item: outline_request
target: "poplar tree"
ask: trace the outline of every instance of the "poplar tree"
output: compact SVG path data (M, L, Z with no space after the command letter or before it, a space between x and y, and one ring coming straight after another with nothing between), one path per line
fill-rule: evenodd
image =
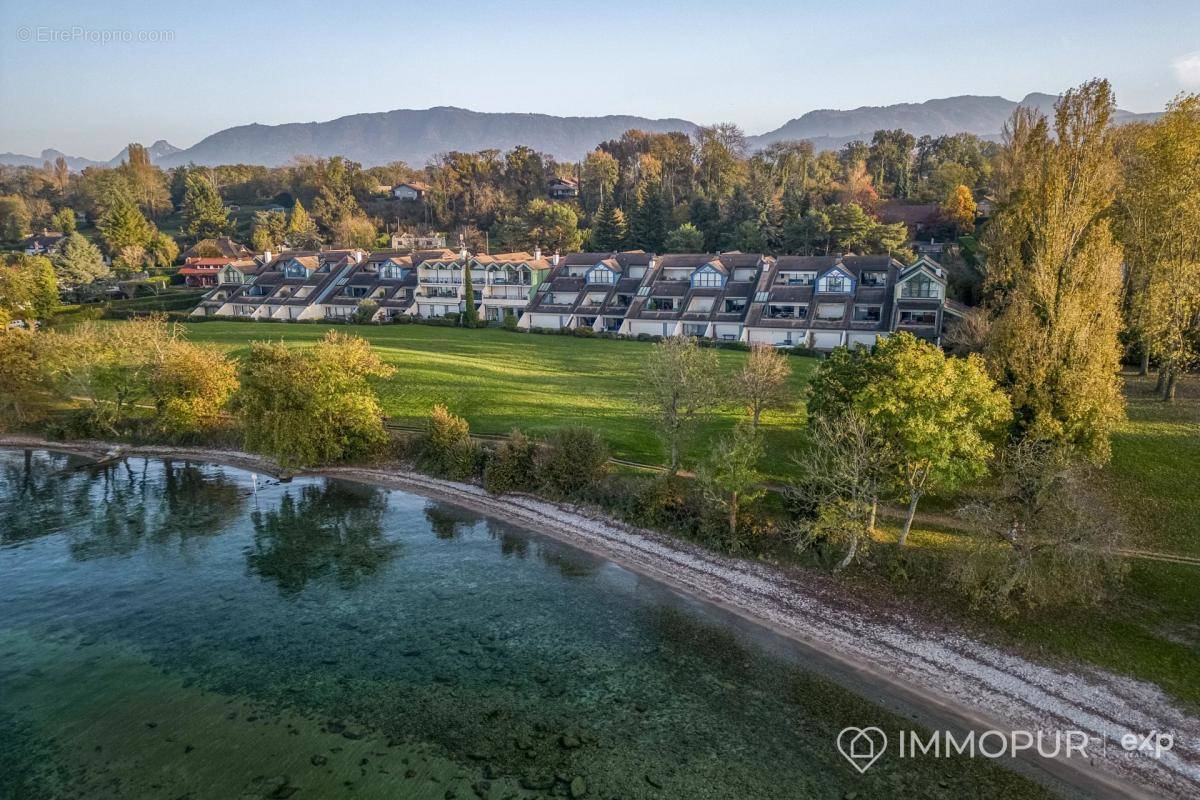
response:
M987 273L985 288L995 318L987 355L994 376L1011 393L1017 429L1021 434L1071 447L1092 460L1105 461L1110 453L1110 432L1124 415L1118 374L1122 251L1113 239L1109 218L1119 175L1109 127L1115 102L1108 82L1096 79L1066 93L1056 105L1053 132L1045 117L1033 110L1018 107L1007 125L994 177L998 206L986 233Z
M300 201L296 200L291 213L286 232L285 239L287 245L295 248L306 249L316 249L320 247L321 241L316 224L303 206Z

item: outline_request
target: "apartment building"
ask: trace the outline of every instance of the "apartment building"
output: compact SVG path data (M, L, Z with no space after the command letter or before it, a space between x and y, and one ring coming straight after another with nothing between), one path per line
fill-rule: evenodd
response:
M783 346L800 346L827 351L839 346L873 345L877 339L896 331L905 330L940 344L946 313L961 314L960 307L948 307L945 301L946 278L941 267L930 258L922 258L907 267L888 256L780 256L760 278L745 323L745 341Z
M358 250L294 251L231 262L220 268L218 282L191 314L284 320L347 320L367 302L375 308L373 320L383 321L407 314L433 319L461 312L468 301L464 279L469 269L472 301L482 319L498 324L512 313L522 329L584 329L633 336L688 336L829 351L840 346L867 346L901 329L939 344L948 319L966 311L946 298L946 275L938 263L925 255L907 267L889 256L782 256L775 259L752 253L656 255L640 251L557 254L546 260L539 251L484 255L442 250L364 252Z
M654 255L639 251L603 253L573 253L561 258L533 296L519 322L519 326L526 329L533 327L556 330L588 327L598 331L619 332L638 289L655 263Z
M618 332L630 335L676 336L681 335L735 341L744 339L743 326L753 293L763 271L770 267L771 260L761 254L732 252L721 254L673 254L661 256L637 290Z

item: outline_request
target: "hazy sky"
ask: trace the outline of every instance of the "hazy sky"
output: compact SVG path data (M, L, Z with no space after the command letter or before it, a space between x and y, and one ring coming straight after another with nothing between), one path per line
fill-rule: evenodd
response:
M32 154L51 146L73 155L108 160L130 141L165 139L182 148L232 124L326 120L351 113L452 105L483 111L532 111L563 115L629 114L686 118L697 122L736 121L750 133L765 132L813 108L851 108L966 94L1001 95L1015 100L1032 91L1057 92L1097 75L1113 81L1119 106L1135 111L1156 110L1181 90L1200 91L1200 0L1067 0L1007 0L1000 2L869 0L812 2L607 0L593 3L443 0L401 2L216 0L183 2L0 0L0 150Z

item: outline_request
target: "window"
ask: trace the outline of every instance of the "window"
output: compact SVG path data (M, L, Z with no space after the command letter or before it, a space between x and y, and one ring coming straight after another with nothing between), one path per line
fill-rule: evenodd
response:
M855 305L853 319L856 322L879 322L881 318L881 306L875 305L866 306L862 305Z
M706 334L707 326L703 324L685 324L683 328L684 335L689 336L702 337Z
M694 313L706 313L712 310L714 303L714 297L696 297L692 299L688 306L687 311Z
M807 318L807 305L783 304L769 304L767 311L768 317L772 319L798 319L802 320Z
M930 277L922 274L915 277L905 282L902 287L901 296L905 298L916 298L935 299L941 297L941 285Z
M722 312L728 314L744 312L747 302L746 298L725 298Z
M739 268L734 271L733 280L743 282L754 280L758 272L757 268Z
M880 271L868 271L862 273L860 281L862 286L877 287L885 286L886 282L887 273Z
M301 264L295 261L291 261L284 267L284 275L288 278L306 278L309 274L307 269Z
M841 303L823 303L818 305L816 319L824 321L839 321L844 317L845 311L845 304Z
M615 273L606 267L596 267L589 272L586 279L588 283L610 284L615 282Z
M776 279L776 283L780 284L796 286L807 286L812 284L815 279L815 272L807 271L802 272L781 272Z
M693 287L704 288L719 288L724 286L725 278L723 275L711 267L705 266L693 273L691 281Z
M654 311L675 311L677 308L677 300L674 298L669 298L651 297L647 304L647 310Z
M388 263L382 266L379 271L380 279L385 280L397 280L405 278L405 270L397 265Z
M837 272L826 274L819 282L818 291L823 292L839 293L850 291L850 283L844 274Z
M913 326L932 326L936 324L936 311L917 311L901 310L899 316L899 324Z

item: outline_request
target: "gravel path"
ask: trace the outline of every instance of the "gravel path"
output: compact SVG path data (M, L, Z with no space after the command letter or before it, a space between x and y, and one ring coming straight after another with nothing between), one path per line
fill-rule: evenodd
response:
M464 505L562 539L602 555L622 565L709 600L811 646L866 676L869 682L893 688L920 703L938 707L978 729L1045 731L1085 730L1094 739L1089 748L1090 762L1077 757L1042 764L1048 771L1094 795L1200 798L1200 720L1182 711L1154 685L1082 666L1072 671L1048 667L994 647L942 625L893 608L884 609L843 591L822 576L791 574L772 566L724 557L685 542L618 523L588 510L555 504L524 495L490 496L478 486L445 481L395 468L336 467L304 472L402 489ZM52 444L28 437L3 437L0 445L64 450L97 457L144 456L208 461L276 475L281 472L271 461L245 453L181 448L116 446L104 443ZM1121 739L1130 734L1142 739L1153 731L1173 733L1173 747L1159 757L1123 749Z

